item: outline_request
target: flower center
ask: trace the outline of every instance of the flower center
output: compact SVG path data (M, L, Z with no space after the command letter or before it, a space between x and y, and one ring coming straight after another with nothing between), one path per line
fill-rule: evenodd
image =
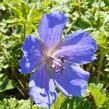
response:
M44 61L42 62L45 62L49 70L50 69L55 69L55 72L62 72L64 68L64 64L63 66L64 62L64 57L63 56L59 57L56 57L54 58L53 54L56 50L62 41L63 40L59 40L54 47L48 50L44 45L43 43L43 54L44 56L42 60Z
M62 72L64 68L64 64L63 66L64 61L64 57L59 57L55 59L51 57L50 57L52 61L52 68L56 69L55 70L55 72Z
M50 69L54 69L56 73L57 72L62 72L65 67L64 66L64 61L65 61L63 56L59 57L52 57L52 53L50 51L46 51L44 56L44 60L49 70Z

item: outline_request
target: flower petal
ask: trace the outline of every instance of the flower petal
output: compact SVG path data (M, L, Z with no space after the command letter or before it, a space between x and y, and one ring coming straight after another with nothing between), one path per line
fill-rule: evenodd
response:
M89 77L89 73L80 68L78 65L71 65L73 66L69 65L66 65L65 70L64 68L63 72L59 72L55 73L55 80L56 84L60 90L61 90L64 95L69 96L83 96L81 95L85 94L86 90L86 86L87 82L86 82Z
M34 68L35 66L36 68L36 65L40 63L42 55L41 50L41 46L38 40L36 39L38 38L33 37L35 36L30 35L26 37L26 39L23 44L22 50L24 55L22 59L20 61L20 69L21 67L20 72L22 72L26 74L31 72Z
M30 79L29 85L30 87L29 93L31 97L32 96L33 99L38 106L43 107L50 108L50 107L54 102L57 96L55 89L53 80L50 78L49 73L45 66L46 65L42 65L32 76Z
M48 14L46 14L43 16L39 26L39 34L41 38L41 39L45 44L47 48L49 48L53 47L60 38L63 31L64 25L66 24L67 20L66 16L64 15L65 14L59 11L55 11L57 12L52 12Z
M66 60L68 60L74 63L81 64L85 64L91 62L96 58L93 56L96 50L97 50L97 46L96 42L87 32L83 31L78 31L72 34L68 37L65 38L61 44L59 48L53 55L56 56L65 56Z

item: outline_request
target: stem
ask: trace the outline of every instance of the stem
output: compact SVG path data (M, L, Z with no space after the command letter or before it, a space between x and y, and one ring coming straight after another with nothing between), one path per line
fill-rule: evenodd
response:
M79 11L79 15L81 19L81 2L82 1L78 0L77 1L79 5L78 9Z
M25 41L26 33L26 21L25 19L24 26L24 39Z
M26 35L26 25L27 19L26 10L23 6L22 8L22 11L24 15L24 19L25 19L23 23L24 23L23 28L24 32L23 30L24 34L23 32L23 38L22 38L24 42Z
M103 64L103 63L105 56L105 54L102 48L100 48L99 57L97 69L97 80L100 80L100 75L102 74L102 70L101 72Z
M30 109L32 109L33 103L33 101L31 97L30 98L30 102L31 106Z
M12 75L16 78L18 82L21 87L21 90L18 86L17 88L21 93L23 96L27 95L23 92L26 92L26 89L22 83L22 82L17 74L15 70L15 68L11 68Z
M24 97L25 95L22 90L18 87L17 88L18 90Z

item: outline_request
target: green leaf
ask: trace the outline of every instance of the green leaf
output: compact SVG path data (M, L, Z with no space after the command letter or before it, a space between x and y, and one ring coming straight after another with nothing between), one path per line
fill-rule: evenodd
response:
M3 74L0 74L0 93L5 91L8 90L15 88L15 85L14 83L11 79L7 78L9 77Z
M5 99L4 97L3 101L0 101L0 109L31 109L30 99L26 100L18 100L15 98Z
M102 105L108 101L108 97L106 96L105 91L103 88L103 84L98 83L96 86L93 82L91 85L90 83L89 90L89 91L93 97L95 101L96 106L98 106L98 107Z

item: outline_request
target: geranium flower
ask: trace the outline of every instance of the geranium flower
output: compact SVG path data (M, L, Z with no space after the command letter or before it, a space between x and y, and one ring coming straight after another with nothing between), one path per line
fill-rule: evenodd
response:
M69 97L72 96L81 96L86 93L86 89L87 79L89 78L89 74L88 72L83 70L79 65L80 64L84 64L92 62L95 58L94 59L94 54L97 48L97 45L95 40L85 31L78 31L74 33L71 34L63 39L61 37L63 30L64 27L67 21L67 19L65 15L61 12L59 11L55 11L57 12L52 12L43 16L39 26L38 30L40 37L40 39L37 38L31 35L27 35L26 39L23 44L22 50L24 54L23 58L21 59L20 64L21 71L25 74L27 74L31 72L35 69L36 69L34 73L32 75L29 82L29 88L30 86L29 93L30 95L38 106L43 107L50 108L50 107L54 102L57 96L57 93L55 89L56 85L64 95Z

